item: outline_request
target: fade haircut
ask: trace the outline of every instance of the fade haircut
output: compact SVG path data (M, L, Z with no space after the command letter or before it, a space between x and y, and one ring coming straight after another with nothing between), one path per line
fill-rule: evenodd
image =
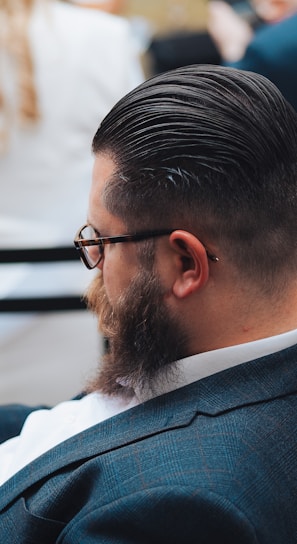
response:
M110 155L116 165L116 171L105 190L104 203L108 210L122 219L130 232L154 228L184 228L198 236L207 244L214 244L248 277L259 281L268 290L277 284L278 279L295 271L297 259L297 114L271 82L261 75L219 66L192 65L167 72L147 80L119 101L102 122L93 140L93 152Z

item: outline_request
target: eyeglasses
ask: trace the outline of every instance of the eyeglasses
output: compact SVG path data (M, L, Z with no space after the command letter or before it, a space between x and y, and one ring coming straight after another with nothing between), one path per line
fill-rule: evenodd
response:
M177 229L170 229L151 231L146 231L139 233L116 236L108 237L100 237L99 233L90 225L86 224L80 228L74 240L74 244L80 255L82 261L88 269L94 269L104 257L104 246L109 244L131 242L135 242L161 236L169 235ZM219 260L216 256L210 253L206 248L206 252L209 259L215 262Z

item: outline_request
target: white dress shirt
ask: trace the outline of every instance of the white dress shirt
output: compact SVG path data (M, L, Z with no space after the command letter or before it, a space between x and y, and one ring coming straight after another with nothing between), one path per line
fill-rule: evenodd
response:
M39 456L63 441L80 432L119 413L159 395L172 391L216 373L243 363L284 349L297 343L297 329L280 335L247 343L198 354L178 361L174 380L163 382L157 378L153 390L142 391L141 395L136 392L135 397L129 401L119 398L110 397L97 393L92 393L79 400L74 400L61 403L49 410L38 410L29 415L26 420L20 435L5 442L0 446L0 486L22 468Z

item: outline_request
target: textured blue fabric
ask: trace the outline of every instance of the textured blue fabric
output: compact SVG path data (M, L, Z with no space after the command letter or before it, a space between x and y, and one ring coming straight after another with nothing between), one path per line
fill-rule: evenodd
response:
M255 37L249 46L243 59L235 63L226 63L226 65L245 70L257 72L265 76L278 86L285 97L293 106L297 111L297 14L278 23L264 27L256 32Z
M297 345L279 353L237 366L145 403L80 433L54 448L26 467L0 488L0 542L30 544L160 543L281 544L297 544Z

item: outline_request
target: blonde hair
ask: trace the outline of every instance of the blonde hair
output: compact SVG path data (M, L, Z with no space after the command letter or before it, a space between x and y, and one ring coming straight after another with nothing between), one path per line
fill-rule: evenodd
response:
M29 40L28 31L29 23L34 0L0 0L0 53L1 57L0 72L0 150L4 151L8 144L11 127L12 119L16 118L19 123L24 125L35 121L39 119L38 99L34 79L34 69ZM5 62L9 62L13 70L14 77L13 82L15 97L15 101L13 106L13 101L9 95L9 91L4 84L6 76Z

